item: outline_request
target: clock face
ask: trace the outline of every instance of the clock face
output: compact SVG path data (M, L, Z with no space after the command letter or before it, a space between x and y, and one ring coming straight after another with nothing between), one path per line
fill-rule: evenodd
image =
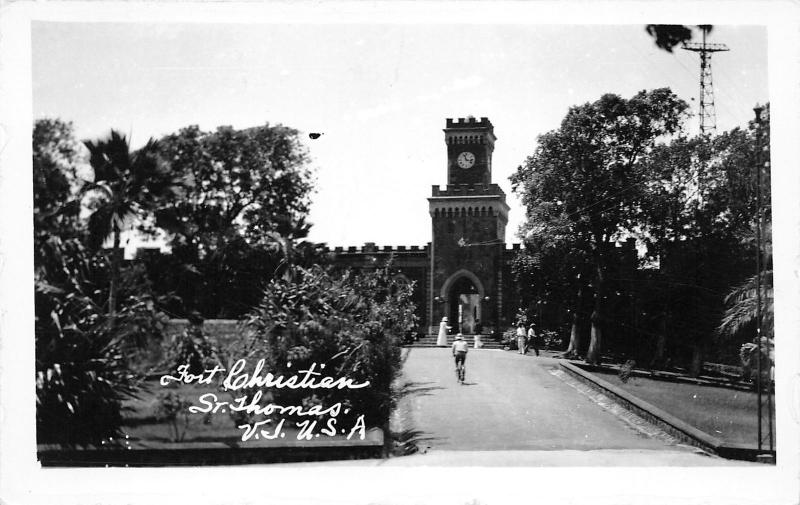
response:
M466 169L472 167L475 163L475 155L470 152L467 151L460 153L457 159L457 163L460 168Z

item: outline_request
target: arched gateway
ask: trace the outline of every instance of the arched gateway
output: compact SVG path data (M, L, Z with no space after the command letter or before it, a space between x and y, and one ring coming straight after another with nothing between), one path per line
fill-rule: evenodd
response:
M468 270L462 269L453 274L445 281L440 293L440 299L445 300L445 312L448 316L452 327L458 332L465 334L475 334L476 322L482 319L482 308L485 292L483 285L478 277Z

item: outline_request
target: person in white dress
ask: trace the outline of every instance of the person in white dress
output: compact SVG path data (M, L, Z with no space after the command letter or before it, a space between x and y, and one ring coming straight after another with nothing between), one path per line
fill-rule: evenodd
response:
M525 326L521 321L518 325L516 332L518 351L519 354L526 354L527 350L526 333Z
M440 323L437 341L437 346L448 346L447 341L448 331L452 328L448 324L448 317L443 317Z

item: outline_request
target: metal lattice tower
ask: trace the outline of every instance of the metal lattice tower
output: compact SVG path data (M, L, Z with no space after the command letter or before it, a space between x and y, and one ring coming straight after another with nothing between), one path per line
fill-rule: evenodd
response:
M700 128L700 134L713 133L716 131L716 119L712 76L711 67L711 56L714 52L729 51L729 48L724 44L715 44L706 42L706 38L707 30L702 30L702 43L688 43L684 42L682 48L685 50L699 53L700 57L700 108L699 112Z

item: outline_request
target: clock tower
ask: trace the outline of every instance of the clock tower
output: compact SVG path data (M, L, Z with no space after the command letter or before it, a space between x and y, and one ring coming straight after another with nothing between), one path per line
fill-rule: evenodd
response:
M445 140L447 151L447 187L434 186L429 200L429 211L432 221L431 263L430 272L428 318L433 333L442 317L447 317L455 331L470 335L480 328L486 334L500 323L499 318L502 313L502 278L505 244L505 233L509 209L504 191L491 180L492 156L496 139L492 123L485 117L478 119L471 117L455 119L446 119Z
M447 118L444 131L447 148L448 184L473 184L478 183L491 184L491 161L496 139L491 121L484 117L479 120L470 116L465 119L460 117L457 122Z

